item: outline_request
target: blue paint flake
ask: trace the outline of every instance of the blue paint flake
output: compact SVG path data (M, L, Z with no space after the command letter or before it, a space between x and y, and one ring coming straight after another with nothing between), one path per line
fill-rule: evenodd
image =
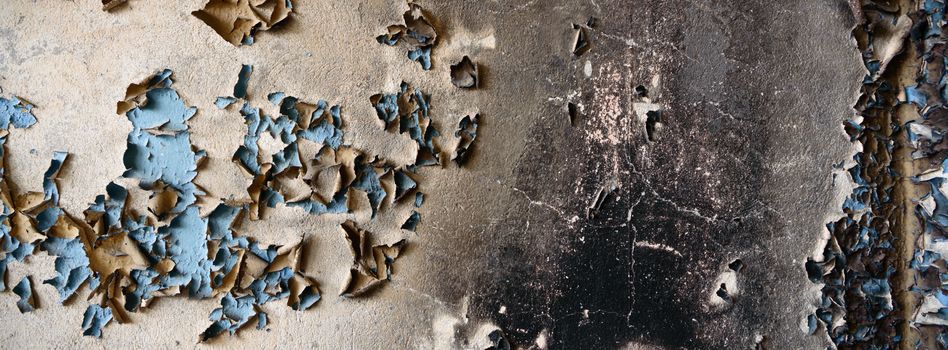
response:
M43 186L44 192L44 199L55 205L59 205L59 191L58 186L55 181L55 179L59 172L68 155L66 152L55 152L53 158L49 167L44 174Z
M6 98L0 97L0 129L7 130L11 125L18 129L27 128L35 124L37 120L32 112L34 106L16 97Z
M459 142L452 158L458 166L462 166L469 158L471 149L477 136L477 131L479 115L478 113L473 116L466 116L459 121L458 129L455 133L455 137L459 138Z
M273 105L278 106L286 95L282 92L274 92L269 94L268 94L267 98Z
M244 99L247 97L247 93L249 82L250 75L253 71L253 67L251 65L243 64L238 76L238 81L235 85L233 95L235 98Z
M409 51L407 54L408 59L412 61L418 62L424 70L431 70L431 46L426 46L424 47L419 47Z
M56 256L55 262L56 276L43 282L52 286L59 292L60 296L59 302L62 303L74 295L78 288L92 277L92 272L89 266L89 260L84 249L83 243L78 238L68 239L51 236L41 243L42 249L46 251L51 255Z
M162 293L180 289L184 295L194 298L221 297L221 306L210 313L211 324L201 335L202 342L225 333L232 334L255 319L257 328L265 329L269 318L259 308L270 301L284 300L291 309L301 311L314 307L322 298L317 281L300 270L299 261L286 265L285 251L299 252L303 247L264 246L234 230L249 212L254 219L255 210L286 204L313 215L349 213L349 191L356 190L367 193L374 218L388 194L382 181L394 181L396 201L406 197L419 186L406 169L402 170L345 145L341 107L320 99L312 105L278 91L267 96L271 103L280 107L279 116L269 117L246 101L252 67L243 65L232 97L219 97L214 104L223 109L240 100L245 100L239 112L247 124L247 134L232 158L254 178L253 203L219 203L209 214L201 215L199 199L206 196L194 182L200 161L206 154L191 143L189 123L198 110L184 102L173 87L171 70L158 71L144 83L129 87L129 97L118 105L132 125L123 161L127 169L123 175L154 196L165 191L174 191L176 203L165 218L139 214L129 207L129 189L112 181L89 205L82 223L77 221L59 206L60 194L56 179L69 154L56 151L43 179L43 204L25 213L43 238L23 243L13 236L12 217L17 213L12 204L0 201L0 246L4 254L0 262L0 289L9 263L23 260L38 247L55 258L55 276L42 282L56 288L61 304L71 299L84 284L91 290L90 300L101 297L102 303L89 305L82 320L82 334L99 338L117 311L120 321L124 312L137 312ZM404 83L399 94L389 99L405 98L412 101L410 108L400 110L394 99L389 121L431 153L434 163L417 162L411 166L438 163L436 148L431 141L437 134L428 115L430 97ZM289 198L279 181L292 176L302 176L312 166L330 166L338 177L331 192ZM377 282L392 279L392 264L404 245L404 241L359 249L359 271ZM124 255L111 249L135 249L145 261L127 270L127 275L90 263L102 254ZM35 124L29 103L0 99L0 121L18 128ZM14 287L21 313L35 308L32 282L27 276ZM246 260L260 258L266 265L266 271L254 278L239 274ZM286 146L274 154L261 154L259 139L265 132ZM303 159L301 142L314 143L318 151L312 159ZM418 33L407 36L412 40L432 44L435 39ZM413 211L410 227L413 231L421 216ZM128 241L119 248L109 245L117 239ZM413 202L418 207L424 198L418 191ZM367 243L366 232L359 237L360 244ZM353 298L366 288L345 295ZM0 136L0 146L7 140Z
M211 262L208 258L208 251L206 235L207 229L207 220L200 217L197 206L191 206L172 220L169 226L159 228L158 235L166 237L168 244L168 257L175 263L174 269L161 279L163 286L186 286L190 296L203 298L211 296L210 279L210 270Z
M417 192L415 197L414 206L417 208L421 206L423 204L424 200L424 194L421 192Z
M188 206L196 202L198 196L203 194L192 181L197 174L197 162L206 155L204 151L195 149L191 144L186 122L196 113L196 107L187 107L175 91L171 87L170 70L167 75L157 75L151 80L160 79L161 83L146 92L147 99L144 105L134 107L125 114L134 127L128 136L128 147L122 159L127 169L123 176L138 179L143 189L151 189L159 181L176 191L179 198L173 212L181 212Z
M377 173L374 167L370 164L360 162L361 157L356 159L356 179L352 184L352 188L360 190L366 193L369 199L372 210L372 217L375 217L383 199L386 197L386 191L381 185L380 179L381 175Z
M416 228L420 221L420 214L416 211L412 211L412 213L401 227L401 229L415 232Z
M290 307L294 310L301 311L309 309L313 306L321 299L321 295L317 287L313 285L307 285L302 291L298 297L298 302L291 304Z
M254 317L258 315L258 311L254 308L254 298L250 296L236 297L229 292L221 300L221 307L215 309L211 312L210 319L213 323L199 336L202 342L220 335L226 332L231 335L235 334L238 329L248 322Z
M229 106L235 103L238 99L234 97L231 97L227 96L225 97L217 97L214 103L217 108L220 109L224 109Z
M20 299L15 303L21 313L25 313L33 311L34 309L33 293L32 284L29 277L24 277L13 289L13 291Z
M111 322L113 316L110 308L101 306L97 304L93 304L89 306L84 314L82 325L84 336L91 336L101 338L102 336L102 329Z
M376 41L381 44L389 46L395 46L402 44L409 48L407 56L412 61L418 62L424 70L431 70L431 51L433 47L437 42L437 33L435 29L429 22L423 10L419 5L409 2L409 10L404 13L404 24L392 25L388 27L388 33L377 36Z
M394 179L396 188L395 195L395 200L397 201L405 197L409 193L417 187L417 182L410 177L406 172L400 170L394 172Z
M402 82L399 91L393 94L377 94L370 97L370 101L375 109L378 118L383 121L385 130L389 130L397 124L399 132L407 135L418 144L418 151L415 162L411 167L435 165L440 164L440 149L434 142L434 138L438 137L440 134L432 124L429 114L430 106L430 96L418 89L413 88L409 83Z

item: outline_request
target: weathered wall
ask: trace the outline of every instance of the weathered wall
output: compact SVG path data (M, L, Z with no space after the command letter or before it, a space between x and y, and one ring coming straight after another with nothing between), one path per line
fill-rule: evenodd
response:
M401 164L411 163L415 146L408 138L383 131L368 98L376 92L393 92L404 79L432 94L432 119L450 136L459 118L478 110L482 118L474 156L464 167L422 168L418 178L426 198L417 234L397 230L412 208L399 206L370 221L366 205L351 216L381 237L407 237L408 245L392 281L366 298L346 299L335 296L351 264L339 225L347 216L308 216L288 208L276 208L268 220L246 224L242 232L263 242L289 244L306 235L311 245L307 268L319 282L324 297L313 309L298 313L279 303L265 305L270 321L266 331L251 329L195 346L217 299L162 298L124 324L109 324L102 339L79 336L87 289L69 305L58 305L55 289L36 283L40 309L20 315L12 293L1 293L4 347L264 347L437 348L474 346L484 325L497 325L516 346L547 345L554 348L616 348L620 347L751 348L762 341L790 348L824 348L826 339L806 334L806 317L813 312L819 294L802 267L839 205L833 186L833 167L852 153L841 123L850 116L863 71L849 33L854 21L846 1L635 1L423 2L440 32L430 72L405 59L403 50L379 45L374 38L400 19L406 6L400 1L297 2L296 13L284 27L260 33L252 46L234 47L189 13L202 5L192 1L132 1L125 7L107 14L95 1L8 1L0 11L0 88L36 104L37 125L11 133L7 145L7 175L17 191L38 190L52 151L65 150L72 155L60 175L63 208L78 214L126 169L121 161L131 124L113 108L128 86L164 68L174 69L175 89L200 112L190 122L192 143L209 154L196 183L218 198L240 197L248 179L230 159L246 129L239 114L214 107L214 98L229 94L241 64L253 64L250 98L263 104L270 91L343 105L347 143ZM461 91L450 84L448 66L467 54L481 65L482 88ZM40 280L51 277L54 258L40 253L10 267L10 282L32 273ZM662 127L653 141L647 139L644 99L634 93L638 84L647 87L649 101L660 106ZM599 22L589 30L591 49L579 57L573 56L572 23L585 23L592 16ZM714 294L724 282L733 298L727 302ZM577 120L570 124L567 103L577 104ZM738 273L727 267L738 258L745 266Z

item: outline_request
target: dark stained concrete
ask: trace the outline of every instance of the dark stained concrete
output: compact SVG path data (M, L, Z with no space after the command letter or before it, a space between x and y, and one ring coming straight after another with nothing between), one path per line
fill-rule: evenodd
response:
M781 348L819 348L826 345L819 336L807 336L804 325L819 293L807 279L802 265L817 244L826 217L834 212L832 166L848 157L850 145L842 131L842 121L851 115L862 71L849 33L853 20L846 1L692 1L593 2L581 4L481 4L432 10L494 25L501 50L484 61L491 71L482 110L488 121L476 164L489 167L510 167L507 210L489 214L492 222L485 231L469 233L482 237L480 261L470 266L474 280L471 317L495 321L515 344L530 345L544 333L551 348L615 348L636 344L673 348L753 348L760 342ZM647 141L645 123L633 112L635 85L647 86L651 101L660 105L663 128L655 142ZM600 20L590 31L592 49L579 58L570 56L569 23L584 23L590 15ZM524 150L514 159L491 159L507 133L526 128ZM714 297L725 276L736 276L729 302ZM565 110L567 100L582 106L577 125L571 127ZM745 267L733 274L727 265L739 258ZM605 196L598 210L592 209L600 192ZM586 60L592 65L592 76L584 75ZM458 289L446 285L446 296Z

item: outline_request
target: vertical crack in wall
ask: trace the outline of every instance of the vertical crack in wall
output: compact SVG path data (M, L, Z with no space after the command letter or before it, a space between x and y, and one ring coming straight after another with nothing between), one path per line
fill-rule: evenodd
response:
M896 341L905 347L913 344L917 337L913 336L912 326L910 320L915 308L915 297L910 291L914 278L909 262L914 254L916 238L920 231L919 221L914 218L915 202L921 195L920 189L911 178L916 172L913 157L912 141L908 133L910 124L917 120L918 114L911 104L905 104L904 91L905 87L911 85L915 79L915 73L919 67L918 53L909 35L901 34L899 40L903 51L892 66L893 75L901 101L893 110L896 121L902 127L897 136L898 146L895 150L895 171L901 175L899 181L899 209L901 219L896 233L901 239L895 243L897 258L893 262L896 272L893 284L893 301L899 307L898 318L900 322ZM903 1L903 7L912 6L901 18L910 18L916 6L913 1Z

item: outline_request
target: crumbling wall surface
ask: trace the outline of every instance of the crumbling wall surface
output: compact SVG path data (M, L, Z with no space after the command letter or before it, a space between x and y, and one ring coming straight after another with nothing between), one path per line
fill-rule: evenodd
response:
M12 1L0 7L0 96L17 96L34 105L35 126L10 131L5 143L4 176L13 195L45 191L44 178L57 179L58 207L78 218L111 182L127 179L126 149L137 128L115 104L127 100L126 89L168 68L179 98L197 111L186 123L191 146L206 153L192 182L209 196L220 200L245 198L255 177L232 158L249 131L240 104L218 109L219 96L248 102L274 117L286 112L267 101L271 92L340 106L345 145L411 174L425 198L421 206L384 202L376 213L367 194L352 190L347 213L312 214L281 203L239 226L239 234L263 245L303 246L296 271L317 282L322 299L304 312L280 303L259 304L253 312L266 314L262 330L249 324L235 333L204 340L201 335L225 296L167 295L101 329L101 337L82 337L88 305L108 304L88 284L63 304L59 290L41 282L56 276L56 257L43 249L7 266L7 287L32 275L34 310L21 314L18 293L0 293L3 347L102 347L483 348L508 342L515 348L825 348L832 340L809 329L808 320L820 304L821 285L808 280L805 261L822 250L826 223L838 217L847 190L841 165L857 151L842 127L851 116L865 72L850 29L856 24L848 1L833 1L417 1L438 33L428 70L423 56L411 62L402 48L382 44L393 23L404 23L409 5L402 1L293 1L293 12L279 25L264 24L253 36L225 39L193 13L201 2L132 0L106 13L97 1ZM441 164L411 168L423 143L385 128L372 96L397 93L404 81L430 95L430 124L440 130ZM384 283L363 296L345 292L353 272L353 237L361 235L347 220L372 233L376 243L405 242ZM450 161L463 133L455 133L463 117L477 115L476 135L465 161ZM466 56L478 64L476 89L452 85L451 67ZM243 65L252 65L246 98L233 89ZM70 154L56 177L45 174L55 150ZM421 217L415 230L402 229L414 211ZM148 194L128 206L148 207ZM202 217L215 207L199 200Z

